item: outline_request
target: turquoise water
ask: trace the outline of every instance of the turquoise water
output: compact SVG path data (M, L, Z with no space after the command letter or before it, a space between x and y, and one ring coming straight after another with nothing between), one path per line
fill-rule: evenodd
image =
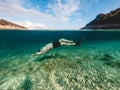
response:
M0 33L0 90L119 90L120 88L120 31L11 31L5 31L1 30ZM58 48L52 50L42 55L38 56L31 56L35 53L41 48L48 43L52 42L58 39L63 38L72 40L77 41L83 36L87 38L81 43L81 46L62 46Z

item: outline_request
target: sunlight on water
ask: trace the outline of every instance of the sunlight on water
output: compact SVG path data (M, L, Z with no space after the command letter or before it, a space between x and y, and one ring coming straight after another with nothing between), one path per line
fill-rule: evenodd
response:
M13 41L15 43L7 43L4 38L4 40L2 44L1 43L0 58L0 89L3 90L72 90L70 89L77 90L81 90L79 89L86 90L84 89L91 90L119 90L120 88L120 40L95 40L95 38L93 39L84 41L79 48L79 46L72 46L70 47L62 46L56 49L54 49L40 56L32 56L32 54L36 53L39 49L47 43L53 40L49 40L41 43L37 43L37 41L32 41L35 43L31 43L27 41L26 42L28 43L20 43ZM15 40L14 38L11 39ZM69 33L68 36L69 38Z

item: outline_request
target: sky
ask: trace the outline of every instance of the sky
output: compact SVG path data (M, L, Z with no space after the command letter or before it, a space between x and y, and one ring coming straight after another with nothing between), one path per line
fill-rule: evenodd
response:
M0 0L0 18L3 19L13 22L17 24L22 25L30 29L36 29L40 30L40 29L59 30L78 30L83 27L97 16L98 14L103 13L107 13L120 7L120 0Z

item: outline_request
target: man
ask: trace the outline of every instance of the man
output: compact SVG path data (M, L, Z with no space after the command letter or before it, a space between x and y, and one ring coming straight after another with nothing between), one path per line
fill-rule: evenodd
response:
M54 48L57 48L61 46L71 46L80 45L80 43L86 38L84 37L82 38L81 38L79 42L75 42L71 40L63 39L63 38L56 41L52 43L50 43L46 45L41 49L39 50L40 51L35 54L33 55L40 55Z

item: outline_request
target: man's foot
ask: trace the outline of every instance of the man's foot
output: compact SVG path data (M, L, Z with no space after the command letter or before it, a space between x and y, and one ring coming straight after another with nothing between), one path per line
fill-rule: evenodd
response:
M78 42L75 42L76 47L77 46L80 46L80 44L85 38L86 37L82 37Z
M80 42L75 42L75 46L80 46Z

